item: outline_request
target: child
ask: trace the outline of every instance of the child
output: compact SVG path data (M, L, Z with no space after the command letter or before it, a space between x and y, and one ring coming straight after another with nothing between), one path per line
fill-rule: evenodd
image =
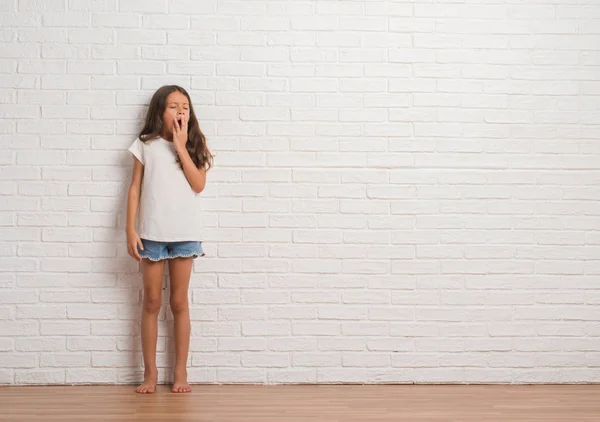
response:
M141 332L144 367L144 381L137 389L137 393L154 393L157 382L156 351L157 337L157 318L161 305L162 280L166 260L168 260L170 279L170 307L174 317L175 347L176 359L172 392L190 392L191 388L187 381L187 362L190 338L190 322L188 300L188 291L193 259L204 255L201 245L202 233L202 222L199 210L200 193L206 185L206 173L212 165L212 156L207 146L205 137L200 130L188 93L182 87L171 85L159 88L152 97L143 128L129 149L134 156L133 174L128 196L126 229L128 254L141 262L144 288ZM140 208L137 232L135 226L138 204Z

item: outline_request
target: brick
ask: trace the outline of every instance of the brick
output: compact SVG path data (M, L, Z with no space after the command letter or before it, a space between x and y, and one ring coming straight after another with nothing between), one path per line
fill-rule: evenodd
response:
M9 357L9 366L0 373L1 384L130 383L141 381L141 354L133 361L127 355L140 352L138 321L142 288L140 265L126 255L124 224L131 160L128 152L152 94L160 85L177 83L189 89L199 122L216 159L204 193L204 246L208 256L195 261L190 295L192 324L190 380L201 382L331 383L350 382L595 382L599 371L589 371L596 359L598 263L598 134L600 91L597 53L599 8L591 4L504 4L355 1L322 2L273 0L252 5L240 0L61 1L16 0L0 2L0 39L5 44L0 67L0 184L0 287L0 350ZM170 359L169 331L160 323L158 350L161 371ZM160 321L170 322L167 273ZM558 336L568 337L569 351L558 350Z

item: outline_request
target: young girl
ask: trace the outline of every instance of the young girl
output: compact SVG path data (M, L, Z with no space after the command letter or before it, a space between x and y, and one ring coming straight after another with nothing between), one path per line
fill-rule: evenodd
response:
M135 390L140 393L154 393L157 382L156 349L157 339L157 318L161 305L162 282L166 259L168 260L170 279L170 306L174 320L176 362L174 372L173 392L190 392L191 388L187 381L187 362L190 338L190 322L188 300L188 291L193 259L204 255L201 245L202 233L202 222L199 205L200 195L206 184L206 173L212 165L212 156L207 146L205 137L200 130L188 93L182 87L171 85L162 87L156 91L151 100L143 129L128 150L134 155L133 175L128 195L126 231L128 254L141 262L144 288L141 332L144 366L144 382ZM135 227L138 204L140 208L137 232Z

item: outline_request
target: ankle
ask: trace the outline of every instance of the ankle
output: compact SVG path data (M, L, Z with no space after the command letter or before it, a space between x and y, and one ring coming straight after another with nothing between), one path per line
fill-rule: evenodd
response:
M158 373L157 369L155 366L154 368L150 367L151 368L145 368L144 371L144 375L147 376L152 376L156 377Z

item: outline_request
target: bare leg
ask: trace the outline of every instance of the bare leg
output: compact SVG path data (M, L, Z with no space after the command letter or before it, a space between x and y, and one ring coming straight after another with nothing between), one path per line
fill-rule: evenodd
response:
M156 388L158 373L156 365L156 353L158 330L157 318L160 310L161 304L162 283L164 271L164 261L159 261L155 262L148 259L143 259L142 268L144 287L143 307L141 324L142 338L142 345L144 365L144 382L135 390L139 393L154 393Z
M190 339L190 321L188 297L188 291L192 267L192 257L188 258L175 258L169 260L170 286L171 286L170 297L170 306L174 318L175 346L176 358L174 374L174 382L172 391L178 393L190 392L191 388L187 381L187 363Z

